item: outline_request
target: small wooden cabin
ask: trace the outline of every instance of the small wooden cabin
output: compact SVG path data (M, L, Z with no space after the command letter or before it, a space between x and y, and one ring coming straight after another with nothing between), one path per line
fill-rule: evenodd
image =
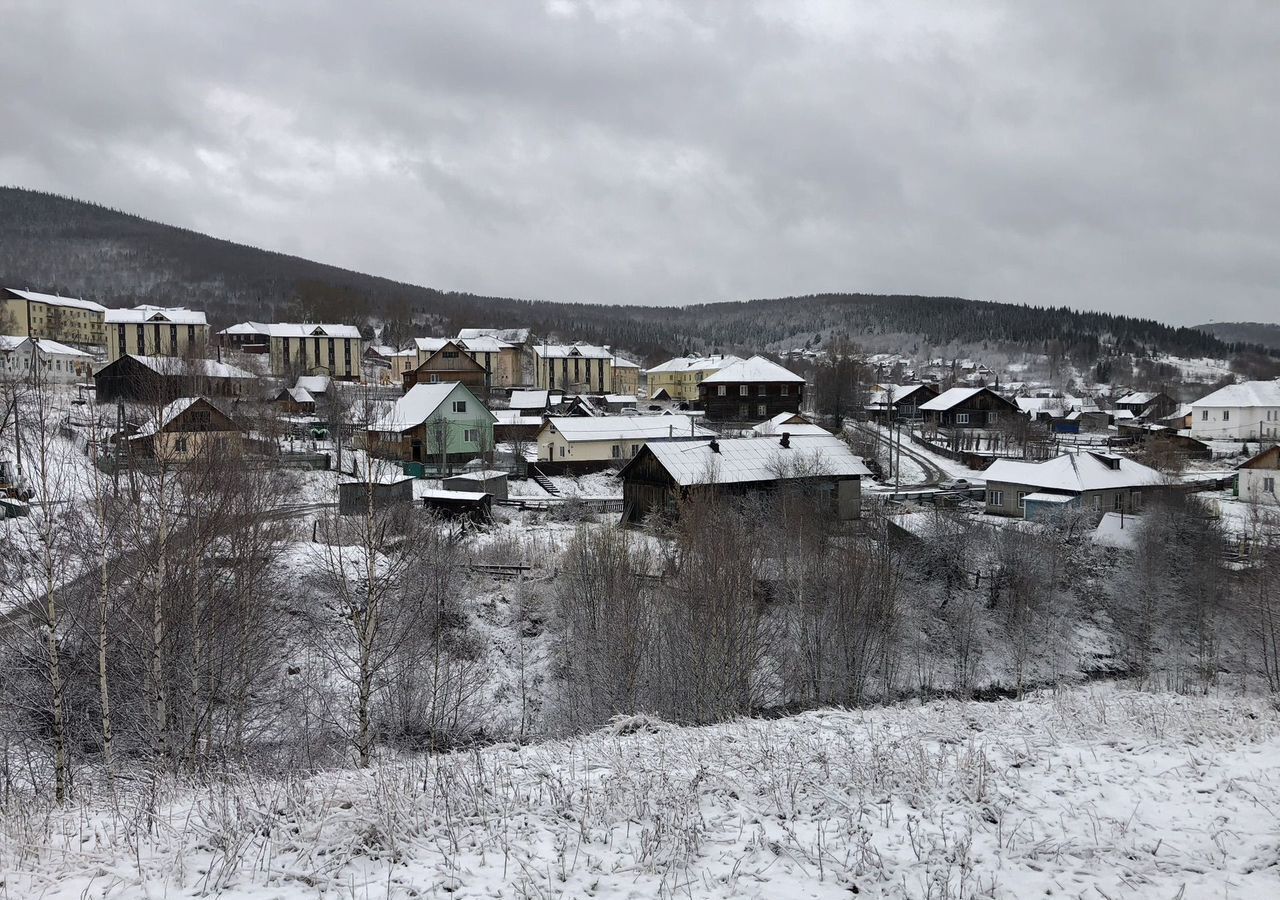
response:
M435 384L453 382L464 384L479 396L483 396L488 382L486 366L472 358L456 341L448 340L419 365L404 374L403 383L406 392L418 384Z

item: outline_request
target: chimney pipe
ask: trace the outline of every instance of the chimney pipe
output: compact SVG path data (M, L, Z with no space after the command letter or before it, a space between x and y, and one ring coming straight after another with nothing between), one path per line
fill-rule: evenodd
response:
M790 449L790 436L789 432L783 432L781 438L780 442L780 446L785 449Z
M718 454L720 451L719 443L716 439L712 439L709 443L709 449L714 453Z

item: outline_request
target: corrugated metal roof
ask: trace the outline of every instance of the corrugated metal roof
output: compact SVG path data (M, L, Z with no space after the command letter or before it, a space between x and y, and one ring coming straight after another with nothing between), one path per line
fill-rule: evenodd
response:
M1055 490L1065 490L1075 492L1146 486L1164 483L1165 479L1159 472L1125 457L1112 454L1096 454L1086 451L1079 453L1068 453L1050 460L1039 462L999 459L985 470L984 475L987 483L998 482ZM1119 469L1111 469L1100 457L1118 460Z
M646 447L679 485L750 483L809 477L867 476L871 474L860 457L856 456L843 441L831 435L797 435L789 438L789 447L782 447L782 439L773 437L734 438L715 441L703 440L660 440L647 443Z
M651 439L684 436L710 436L712 432L695 424L691 417L682 415L654 416L551 417L546 422L568 441L593 441Z
M741 360L726 366L713 374L703 379L703 384L732 383L803 383L805 379L778 364L759 356L754 356L746 360Z

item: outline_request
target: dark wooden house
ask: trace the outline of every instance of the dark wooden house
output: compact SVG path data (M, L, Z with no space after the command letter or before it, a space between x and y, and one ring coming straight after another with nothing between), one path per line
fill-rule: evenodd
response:
M128 401L150 403L165 403L180 397L202 395L225 397L239 397L254 383L254 376L249 372L227 364L200 358L160 357L125 355L100 369L94 376L97 400L101 402Z
M1175 413L1178 408L1177 402L1166 394L1162 392L1132 392L1119 398L1115 403L1117 409L1130 411L1136 419L1146 422L1157 422Z
M803 401L804 379L780 365L758 356L733 363L704 378L698 385L699 399L709 421L757 422L773 418L781 413L799 413Z
M855 456L844 442L832 435L791 435L785 432L779 436L723 439L709 438L673 438L648 441L618 474L623 481L624 522L635 524L654 514L675 517L683 504L710 495L735 497L788 490L802 493L829 509L833 518L844 520L859 518L861 508L861 477L871 475L861 458Z
M418 384L433 384L455 382L463 384L470 388L479 396L484 396L488 380L485 366L468 355L466 351L454 341L447 341L417 367L405 373L403 380L405 392Z
M953 387L917 407L927 423L944 428L990 428L1009 421L1022 414L1014 403L986 387Z
M239 444L246 435L245 428L206 397L188 397L174 400L160 409L126 439L130 455L139 457L162 459L172 462L186 462L209 453L216 452L232 443Z

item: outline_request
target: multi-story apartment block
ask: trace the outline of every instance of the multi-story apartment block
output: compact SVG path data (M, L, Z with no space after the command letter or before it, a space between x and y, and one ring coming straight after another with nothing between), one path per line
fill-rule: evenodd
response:
M144 305L126 309L107 309L104 315L104 327L108 362L112 362L125 355L138 356L170 356L174 357L203 356L208 345L209 329L205 312L178 307L171 308Z
M46 339L68 344L101 346L104 342L103 323L106 307L95 302L17 289L0 289L0 319L7 319L5 330L10 334L39 339Z

